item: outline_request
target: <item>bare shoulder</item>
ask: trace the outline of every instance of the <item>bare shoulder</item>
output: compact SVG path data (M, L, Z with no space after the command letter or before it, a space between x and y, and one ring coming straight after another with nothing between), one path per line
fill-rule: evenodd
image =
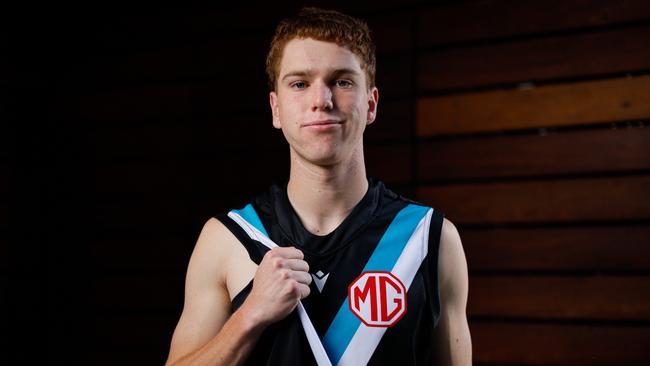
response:
M444 217L441 232L439 254L439 267L441 287L442 293L446 294L448 299L459 296L462 298L462 294L467 292L468 280L468 272L466 259L460 235L455 225L448 219Z
M216 335L230 315L230 301L226 284L226 278L230 254L233 249L234 236L217 218L210 218L203 226L197 240L188 265L185 281L185 293L183 310L173 335L170 349L169 360L174 360L200 347Z
M468 297L468 272L466 259L459 233L455 225L449 220L445 218L442 225L440 243L438 268L439 276L441 311L440 323L437 329L436 341L438 364L445 365L472 365L472 343L466 313L466 309Z
M215 262L224 265L233 249L233 245L237 240L231 232L225 226L222 222L212 216L204 223L196 243L192 256L192 260L204 260L209 261L211 267L219 268L224 266L215 266Z
M443 242L447 245L462 246L459 233L455 225L450 220L446 218L443 218L443 222L441 230L441 242Z

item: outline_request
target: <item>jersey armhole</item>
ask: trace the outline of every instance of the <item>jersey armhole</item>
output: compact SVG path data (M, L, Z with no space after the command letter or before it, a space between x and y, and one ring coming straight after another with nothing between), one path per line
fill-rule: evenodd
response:
M426 276L425 281L426 287L431 299L430 304L430 309L432 317L434 321L434 327L436 327L439 321L441 308L439 285L438 260L442 225L443 223L445 214L435 209L434 209L429 228L427 264L429 270Z
M244 247L248 253L251 260L258 265L261 263L263 257L267 250L264 250L262 245L258 245L255 241L250 238L243 228L228 216L227 212L221 212L213 216L213 217L221 222L226 228L232 232L232 233Z

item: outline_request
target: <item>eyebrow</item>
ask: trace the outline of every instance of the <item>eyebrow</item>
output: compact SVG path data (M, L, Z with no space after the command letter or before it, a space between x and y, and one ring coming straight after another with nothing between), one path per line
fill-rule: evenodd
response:
M336 69L331 72L332 77L337 77L341 75L349 74L357 76L360 75L357 71L352 69L346 68L342 68L340 69ZM313 72L308 71L304 70L298 70L287 73L282 79L283 80L284 80L290 77L298 76L299 77L309 76L313 75Z

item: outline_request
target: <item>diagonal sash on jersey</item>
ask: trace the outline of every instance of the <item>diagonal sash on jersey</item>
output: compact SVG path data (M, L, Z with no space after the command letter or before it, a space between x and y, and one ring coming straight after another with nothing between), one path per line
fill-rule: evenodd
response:
M413 279L428 251L428 231L433 210L427 207L410 204L399 212L389 226L362 271L389 271L400 279L408 291ZM349 299L346 297L323 339L323 344L333 364L340 365L366 365L386 330L386 327L369 327L362 323L351 311L348 305Z
M271 249L278 246L269 237L252 205L250 203L241 210L233 210L227 214L230 217L241 226L252 239L260 242L264 245ZM329 359L317 333L310 319L307 314L302 302L299 302L297 306L299 318L302 324L312 351L319 366L330 366L332 365Z
M401 280L408 291L415 275L427 254L429 228L433 210L428 207L411 204L399 211L381 239L362 271L384 271L391 272ZM313 353L319 365L365 365L370 359L386 330L386 327L369 327L364 324L349 310L347 296L321 342L301 302L298 305L298 313ZM277 246L269 237L252 205L248 204L244 209L230 211L227 215L240 225L252 239L260 242L269 248L273 248Z

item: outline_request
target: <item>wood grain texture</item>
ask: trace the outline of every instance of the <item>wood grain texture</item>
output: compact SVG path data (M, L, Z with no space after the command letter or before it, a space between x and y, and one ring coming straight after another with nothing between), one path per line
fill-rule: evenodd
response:
M402 141L409 140L414 130L415 121L414 120L414 112L413 103L409 100L399 100L384 102L382 99L381 89L380 92L380 102L378 105L376 120L370 125L366 126L364 134L364 141L368 142L390 140L398 140Z
M476 317L551 319L618 320L650 320L650 276L619 276L586 275L576 276L472 276L469 290L468 315Z
M419 54L417 76L419 92L451 90L528 82L535 82L565 78L588 77L617 73L621 74L650 69L650 49L647 45L650 34L650 26L639 27L561 36L557 36L495 44L427 51Z
M413 58L407 53L399 53L395 54L377 55L377 66L376 85L380 94L380 101L387 100L410 98L413 92L413 75L416 71L413 66Z
M525 323L472 322L470 326L474 348L474 362L478 363L512 365L603 365L626 364L645 364L650 358L650 350L647 346L650 335L650 327L646 326L544 324Z
M529 271L559 272L564 271L606 271L620 273L650 271L650 246L647 241L650 236L650 226L646 225L624 225L551 227L481 229L458 227L463 244L470 272Z
M463 42L482 41L507 37L565 31L642 21L650 19L650 9L644 0L607 1L589 0L581 0L565 1L561 0L529 1L524 3L516 0L488 0L486 1L460 2L448 2L422 9L418 13L418 46L425 47Z
M590 221L599 222L650 219L650 201L647 194L650 189L650 175L624 177L572 179L524 182L504 182L477 184L462 184L418 187L416 196L419 201L441 210L447 214L447 218L460 224L475 224L557 222Z
M415 22L413 13L409 11L398 11L383 14L372 15L364 18L371 30L371 34L376 47L376 52L380 54L396 52L407 52L414 47L413 30L414 30L413 23Z
M435 97L425 97L418 99L416 116L417 126L417 135L421 137L444 134L460 134L464 133L589 124L650 118L650 105L647 101L650 94L650 76L633 77L545 86L527 89L500 90Z
M543 134L539 134L469 137L424 141L417 143L417 180L423 182L440 181L458 179L509 177L529 177L562 174L613 172L620 172L650 169L650 128L607 128L571 131L560 130Z
M413 152L410 143L400 143L398 144L376 145L371 145L365 148L366 171L367 175L377 178L387 184L402 184L410 182L412 175L413 167L410 163L413 159Z

